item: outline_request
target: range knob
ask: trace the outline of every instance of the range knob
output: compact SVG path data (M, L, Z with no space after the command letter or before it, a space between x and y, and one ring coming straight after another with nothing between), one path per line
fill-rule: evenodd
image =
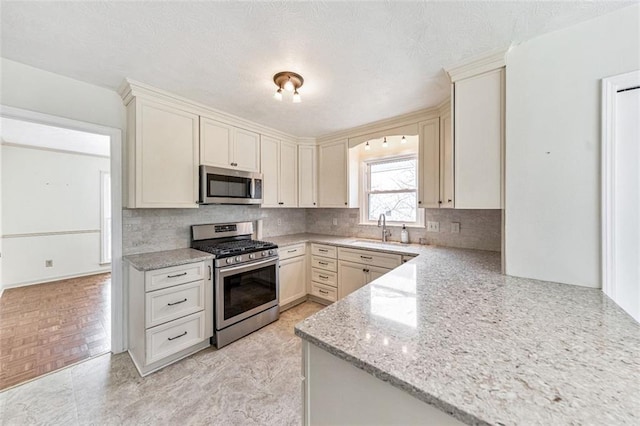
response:
M251 253L253 254L249 254L249 259L255 259L255 254Z
M235 258L236 262L240 262L242 261L242 257L240 256L238 256Z
M274 250L271 250L271 248L268 252L269 255L273 255L274 254Z
M233 259L231 258L227 258L226 261L227 264L229 264L233 263Z
M266 255L268 254L267 251L263 251L261 254L262 257L268 256Z

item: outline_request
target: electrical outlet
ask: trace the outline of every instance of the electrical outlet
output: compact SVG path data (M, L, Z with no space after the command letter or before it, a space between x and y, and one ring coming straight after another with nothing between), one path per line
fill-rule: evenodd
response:
M53 260L45 260L45 267L53 267Z
M451 225L451 233L460 233L460 223L456 222L452 222Z
M337 218L333 218L333 222L332 220L333 226L337 226L338 224L338 220Z
M279 217L277 220L277 225L280 226L282 225L282 221Z
M428 221L427 224L427 231L430 232L439 232L439 222L434 222Z

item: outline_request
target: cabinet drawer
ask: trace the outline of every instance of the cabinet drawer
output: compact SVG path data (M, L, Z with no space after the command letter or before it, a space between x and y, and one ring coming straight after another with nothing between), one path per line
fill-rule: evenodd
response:
M164 289L146 293L145 298L146 311L145 318L146 328L152 327L184 316L204 310L205 302L204 280L194 282L180 285Z
M306 254L306 248L304 243L280 248L278 251L280 260L285 260L294 257L300 256Z
M326 285L336 287L337 285L337 275L336 273L323 270L319 270L314 268L312 270L312 281L318 282Z
M328 257L335 258L337 257L337 247L328 245L312 244L311 247L312 255Z
M329 271L337 272L337 261L333 259L326 258L314 256L312 258L312 267Z
M394 268L400 265L402 256L398 254L394 254L375 252L370 251L346 248L341 247L338 251L338 255L339 259L373 266L377 266L387 268Z
M145 291L152 291L173 286L176 285L205 279L205 262L195 263L160 269L145 272Z
M205 312L201 312L146 330L146 364L150 364L201 342L205 339Z
M311 294L317 297L327 300L336 302L337 298L337 290L338 289L328 286L313 282L311 288Z

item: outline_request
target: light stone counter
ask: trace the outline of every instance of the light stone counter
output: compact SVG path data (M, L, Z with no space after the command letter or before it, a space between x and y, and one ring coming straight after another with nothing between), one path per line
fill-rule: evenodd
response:
M213 259L213 255L205 252L189 248L179 249L155 252L140 254L125 256L124 260L129 262L135 268L140 271L146 271L175 266L207 260Z
M501 275L499 253L428 246L385 244L309 234L269 238L281 246L308 241L414 254L419 256L298 324L296 334L311 343L468 424L640 424L640 326L599 290Z

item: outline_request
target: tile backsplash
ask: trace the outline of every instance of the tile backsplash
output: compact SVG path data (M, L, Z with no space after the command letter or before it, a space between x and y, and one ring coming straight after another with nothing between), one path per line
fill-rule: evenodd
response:
M469 210L447 209L425 209L426 221L432 221L439 222L440 232L428 232L423 228L408 228L410 243L419 243L420 238L424 238L427 244L496 251L501 251L501 210ZM359 225L359 209L307 209L307 232L331 235L378 239L381 237L381 229L376 226L366 225ZM388 226L392 233L390 241L400 241L401 226ZM460 223L459 233L451 233L451 223ZM337 225L333 225L333 219L337 219Z
M190 247L190 225L199 224L263 220L263 238L273 236L307 232L340 236L350 236L376 239L380 238L380 230L377 226L359 225L359 209L267 209L256 206L208 205L193 209L123 209L123 255ZM440 222L440 232L428 232L421 228L408 228L411 243L418 243L421 237L429 244L497 251L501 250L501 210L476 210L426 209L426 220ZM388 226L392 233L390 240L400 241L400 227ZM460 233L450 233L452 221L460 223ZM337 221L337 225L333 225L334 217Z

